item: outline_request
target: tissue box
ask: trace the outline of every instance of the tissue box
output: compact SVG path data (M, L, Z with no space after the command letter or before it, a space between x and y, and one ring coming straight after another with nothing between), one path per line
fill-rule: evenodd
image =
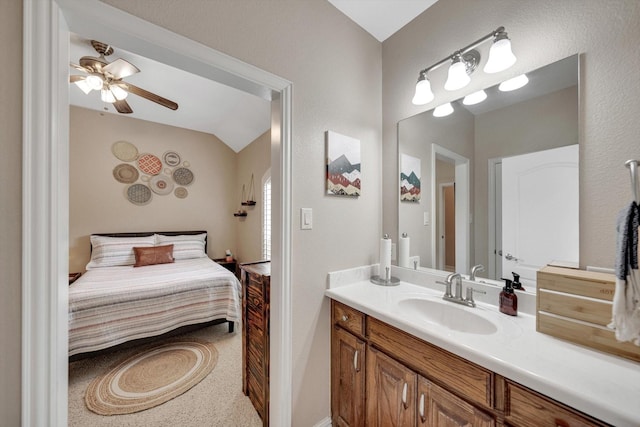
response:
M628 342L617 342L614 331L606 327L611 322L612 303L615 287L615 276L611 274L548 266L537 271L537 298L536 327L537 331L543 333L618 356L640 362L640 347Z

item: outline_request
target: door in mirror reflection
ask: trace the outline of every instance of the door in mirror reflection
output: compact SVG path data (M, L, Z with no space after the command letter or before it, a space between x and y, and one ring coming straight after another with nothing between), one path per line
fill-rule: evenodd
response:
M571 145L502 159L502 276L510 278L512 272L518 273L525 288L534 284L537 270L551 262L569 266L577 266L579 250L578 145Z

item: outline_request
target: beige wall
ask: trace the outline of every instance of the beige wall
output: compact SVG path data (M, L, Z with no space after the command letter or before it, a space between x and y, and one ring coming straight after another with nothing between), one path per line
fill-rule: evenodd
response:
M238 153L237 171L236 175L238 191L240 192L243 183L249 190L251 175L254 174L254 182L256 206L243 206L249 215L245 217L236 218L237 226L237 242L235 256L239 262L250 262L263 259L262 254L262 225L264 202L262 188L262 179L270 168L271 138L270 131L268 131Z
M20 360L21 354L21 232L22 130L22 0L2 0L0 4L0 50L2 54L3 77L0 81L0 146L2 150L0 157L0 233L0 324L0 423L9 426L20 426L21 364Z
M208 254L213 257L222 257L226 248L236 252L236 220L232 214L239 204L240 192L236 177L237 154L213 135L131 118L122 115L106 114L84 108L70 107L70 180L69 271L83 271L89 259L89 234L104 232L195 230L208 230ZM188 161L195 178L191 184L185 187L189 192L187 198L179 199L172 194L164 195L153 194L151 202L143 206L135 205L126 199L125 192L127 185L116 181L113 176L113 168L122 163L111 153L112 143L121 140L132 142L138 149L139 153L151 153L161 158L163 153L171 149L179 153L183 161Z
M282 77L293 81L293 143L292 161L293 201L292 259L293 377L293 426L311 426L330 414L330 304L323 294L326 287L327 272L375 262L381 233L381 44L324 0L290 0L274 1L252 0L187 1L161 0L109 0L108 3ZM360 140L362 153L362 196L356 199L325 196L325 154L324 133L328 129ZM313 208L314 230L299 231L299 211L300 207Z
M517 155L574 144L578 143L578 95L577 85L556 92L535 98L512 106L478 115L475 119L475 151L473 184L475 188L474 228L475 232L475 254L473 264L488 265L488 159Z
M542 0L531 2L508 0L448 0L439 2L383 43L383 112L384 204L384 230L394 230L397 221L395 179L397 173L395 125L398 121L481 88L495 84L502 77L513 76L577 53L582 53L580 135L580 264L613 267L615 238L614 228L616 213L630 200L629 173L623 165L627 159L639 157L638 145L640 105L636 100L640 95L640 83L631 70L640 69L640 57L637 53L637 43L640 38L640 3L636 0ZM501 25L505 25L518 61L510 70L498 75L487 77L482 72L474 74L471 84L462 91L446 92L439 87L434 88L437 100L420 108L411 104L418 71L436 62Z

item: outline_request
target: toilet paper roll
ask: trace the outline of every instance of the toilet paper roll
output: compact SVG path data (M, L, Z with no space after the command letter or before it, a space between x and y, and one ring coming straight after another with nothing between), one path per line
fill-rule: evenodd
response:
M398 245L398 266L408 268L410 267L409 252L410 254L410 238L405 234L400 237Z
M392 242L390 238L383 238L380 242L380 259L379 274L380 278L386 280L390 275L391 262ZM387 276L387 267L389 270L389 276Z

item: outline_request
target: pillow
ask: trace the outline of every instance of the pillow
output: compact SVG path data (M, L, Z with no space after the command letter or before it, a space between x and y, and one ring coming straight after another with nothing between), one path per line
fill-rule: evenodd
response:
M173 253L173 249L174 245L170 244L170 245L147 247L134 247L133 249L135 256L135 262L134 267L146 266L150 265L172 263L174 262Z
M89 270L94 268L131 265L135 264L135 257L133 247L153 247L155 243L155 238L153 235L144 237L113 237L92 235L90 237L92 248L91 259L85 268Z
M202 232L201 234L189 235L168 236L160 234L156 234L156 244L173 244L174 248L173 255L176 260L182 260L186 259L207 257L205 250L205 241L207 234Z

